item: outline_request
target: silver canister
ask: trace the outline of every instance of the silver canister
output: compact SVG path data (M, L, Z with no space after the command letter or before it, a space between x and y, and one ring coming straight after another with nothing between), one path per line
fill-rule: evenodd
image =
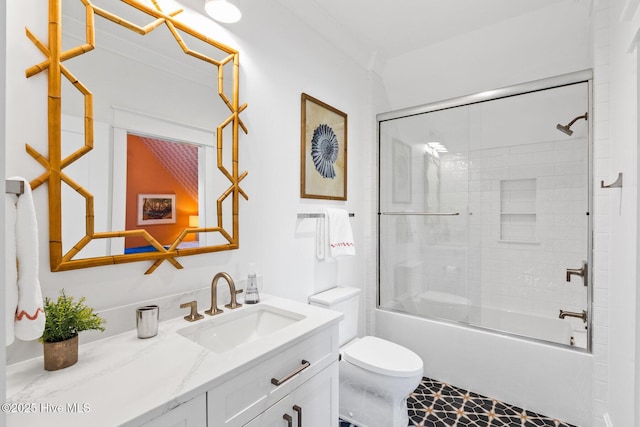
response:
M138 339L139 338L143 339L152 337L158 334L159 308L157 305L148 305L146 306L138 307L136 310L136 322Z

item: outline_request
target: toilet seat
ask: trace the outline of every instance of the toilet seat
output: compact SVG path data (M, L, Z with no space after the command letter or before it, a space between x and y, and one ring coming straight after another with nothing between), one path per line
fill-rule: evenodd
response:
M363 369L383 375L394 377L410 377L423 374L423 363L421 358L416 354L410 350L399 345L383 339L371 336L361 338L344 348L343 357L344 360Z

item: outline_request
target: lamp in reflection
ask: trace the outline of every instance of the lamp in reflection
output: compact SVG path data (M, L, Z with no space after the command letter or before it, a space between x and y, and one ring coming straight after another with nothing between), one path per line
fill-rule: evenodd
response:
M199 215L189 215L189 222L188 224L190 228L198 228L199 226ZM199 241L199 233L193 233L195 234L194 239L194 241Z
M217 21L224 23L233 23L238 22L241 18L241 12L237 7L226 0L205 0L205 10L210 17Z

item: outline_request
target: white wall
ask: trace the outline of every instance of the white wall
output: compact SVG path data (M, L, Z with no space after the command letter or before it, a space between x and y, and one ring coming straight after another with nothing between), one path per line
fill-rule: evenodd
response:
M4 68L0 67L0 81L5 82L0 88L0 135L5 136L5 112L7 107L6 98L6 73ZM5 63L6 59L6 37L5 28L3 25L0 33L0 63ZM6 267L5 264L5 245L0 245L0 271L4 272ZM5 316L0 314L0 342L5 341ZM5 224L5 198L2 198L0 205L0 224ZM0 22L5 22L6 16L6 6L3 2L0 6ZM6 402L6 389L3 385L0 390L0 402ZM0 369L0 384L4 385L5 381L6 373L4 369ZM0 241L5 242L5 227L0 227ZM6 176L4 161L0 163L0 176ZM5 307L5 299L6 295L0 292L0 307ZM0 426L5 426L6 422L6 416L3 412L0 416ZM0 351L0 361L5 358L6 351L4 345ZM3 160L5 156L0 156Z
M602 149L599 167L604 181L611 182L620 171L624 173L623 189L601 191L596 193L605 216L600 222L602 227L595 235L596 248L605 267L596 278L596 286L601 289L601 300L607 301L599 307L601 315L608 315L608 319L600 323L601 334L596 334L598 348L594 352L597 364L594 376L599 383L596 393L597 406L607 405L611 425L618 427L635 425L638 396L635 387L637 374L636 345L637 339L636 320L638 312L637 301L637 152L637 126L638 122L637 93L637 50L631 42L640 25L640 17L636 11L635 16L622 19L623 9L627 3L637 6L637 1L611 0L607 2L600 2L596 23L595 56L594 61L597 80L595 95L597 119L596 137ZM606 377L605 363L609 369Z
M526 15L513 19L408 53L388 61L382 76L393 110L447 99L575 71L591 67L589 30L590 22L590 0L566 0Z
M358 161L362 156L369 157L368 149L371 138L370 76L364 69L303 26L275 2L257 2L244 12L240 23L224 28L203 17L196 23L211 37L240 50L240 102L248 102L248 109L241 115L250 132L241 138L240 169L250 171L242 186L250 200L240 202L240 250L193 256L180 259L185 268L178 271L166 262L150 276L143 275L150 263L136 263L55 273L49 271L48 252L47 194L45 185L34 192L39 224L41 265L40 278L44 295L55 296L63 286L71 295L86 296L88 303L100 310L208 286L214 274L226 270L238 281L246 277L249 262L255 262L262 282L262 291L303 301L316 290L336 284L361 286L364 280L364 239L363 224L365 196L361 190L365 185L364 172L369 164ZM24 144L29 143L46 154L46 73L25 80L24 69L43 60L42 55L25 37L25 25L46 43L47 11L40 0L12 0L7 3L7 82L7 120L6 175L23 175L32 180L44 171L25 151ZM299 199L300 167L300 92L305 92L347 113L348 119L348 202L339 202ZM315 261L315 220L298 220L295 212L312 212L326 205L343 207L356 214L353 222L357 256L331 263Z

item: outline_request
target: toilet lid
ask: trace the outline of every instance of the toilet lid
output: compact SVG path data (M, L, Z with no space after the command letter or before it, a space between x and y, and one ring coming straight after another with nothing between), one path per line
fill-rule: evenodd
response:
M406 348L399 345L383 339L371 336L367 336L358 340L344 349L343 358L348 362L361 368L384 375L396 377L410 377L423 374L423 362L419 356Z

